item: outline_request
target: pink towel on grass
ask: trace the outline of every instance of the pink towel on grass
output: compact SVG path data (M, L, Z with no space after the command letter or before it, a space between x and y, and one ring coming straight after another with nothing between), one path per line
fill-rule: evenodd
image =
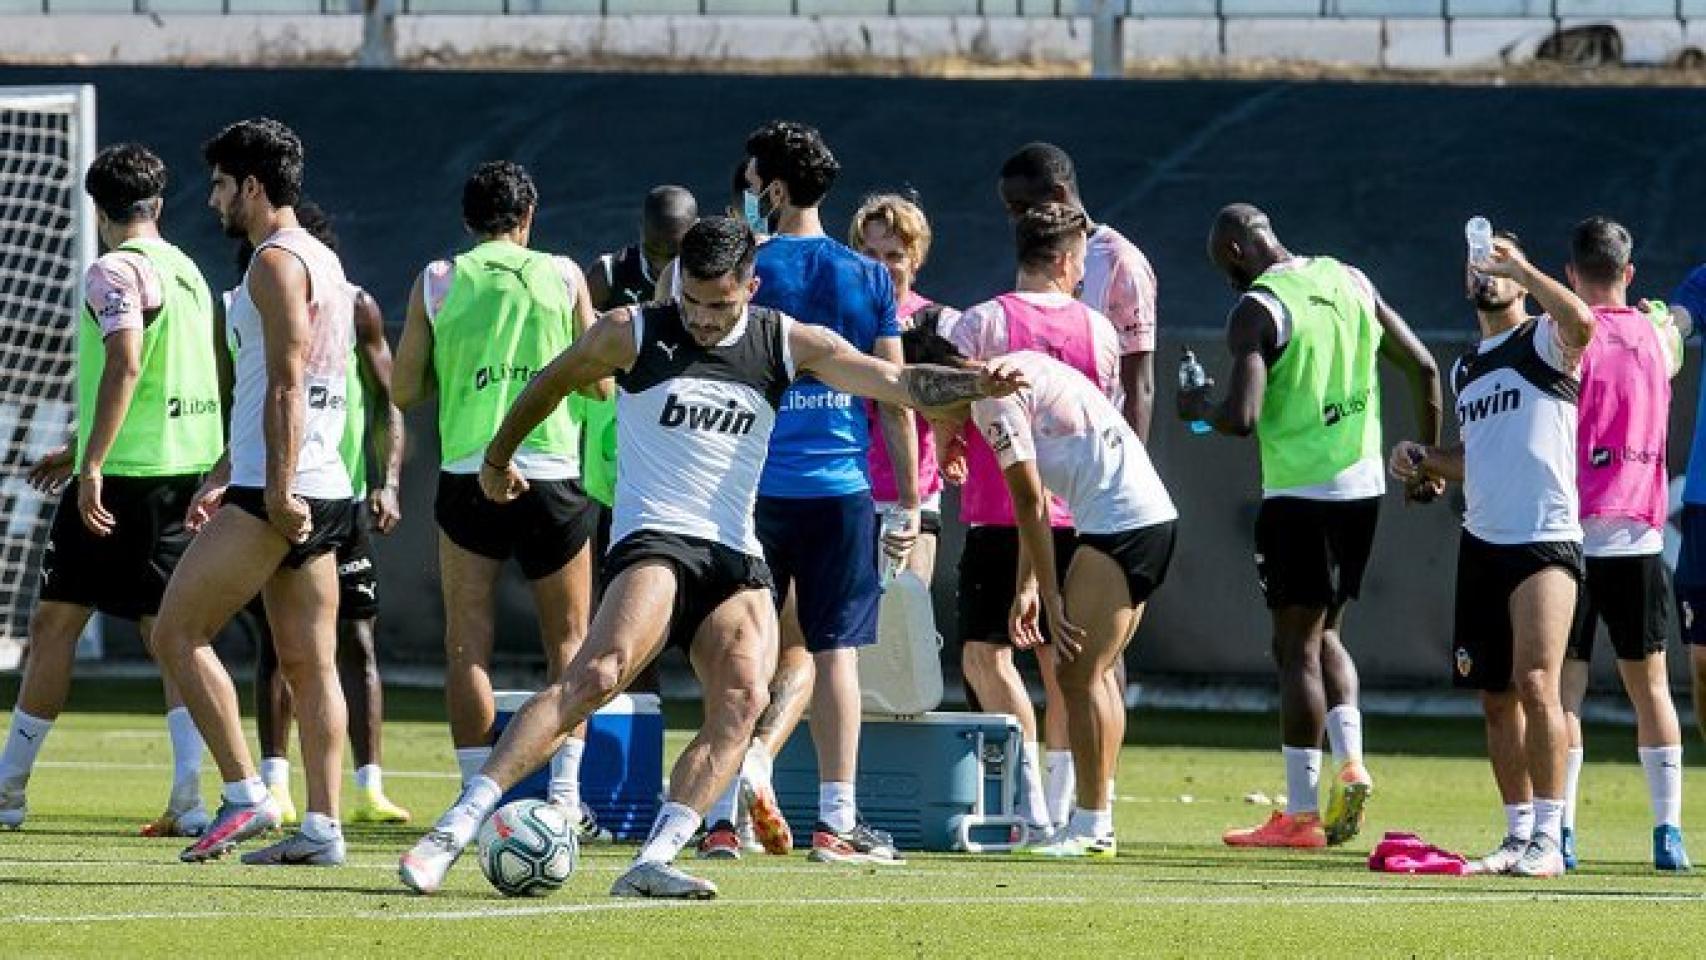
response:
M1467 858L1427 843L1413 833L1388 831L1367 859L1371 871L1391 873L1463 876L1471 873Z

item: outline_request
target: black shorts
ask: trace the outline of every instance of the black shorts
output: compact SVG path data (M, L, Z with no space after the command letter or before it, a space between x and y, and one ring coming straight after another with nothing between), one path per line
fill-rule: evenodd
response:
M1664 650L1670 624L1672 593L1669 574L1662 554L1644 556L1586 558L1583 586L1579 596L1567 652L1570 659L1590 663L1600 620L1605 623L1615 656L1618 660L1637 661Z
M337 569L339 585L338 620L353 621L374 619L378 612L377 585L376 570L372 558L370 540L366 525L366 508L357 503L356 519L351 534L337 552Z
M1118 564L1124 573L1132 605L1144 604L1164 581L1175 550L1177 526L1175 520L1112 534L1078 533L1078 547L1093 549L1108 556Z
M191 539L183 521L202 478L192 475L153 478L103 477L102 502L117 524L111 534L101 538L85 528L78 511L79 481L73 480L63 490L44 555L39 594L41 600L91 607L109 615L132 620L157 615L165 587Z
M1009 621L1014 595L1019 552L1018 528L998 526L973 526L967 530L958 568L957 608L962 642L1010 644ZM1073 528L1053 528L1053 535L1057 578L1062 586L1079 539Z
M1333 609L1359 597L1377 526L1380 501L1378 497L1340 501L1313 500L1296 497L1275 497L1264 499L1255 524L1255 547L1258 578L1270 610L1290 606Z
M1509 603L1517 588L1540 571L1553 567L1564 569L1581 582L1583 562L1580 544L1573 542L1539 542L1510 545L1488 544L1465 531L1461 537L1458 560L1452 660L1454 686L1500 694L1510 688L1514 661L1514 633Z
M791 585L795 592L796 606L807 649L813 653L866 646L875 643L881 590L877 568L877 528L874 503L868 493L816 498L758 497L755 510L756 528L776 590L779 610Z
M356 506L353 500L303 498L309 507L311 522L310 534L303 543L292 545L281 562L282 567L300 568L322 554L342 550L354 533ZM267 523L271 523L266 510L264 491L260 488L231 486L225 492L224 505L237 508Z
M674 571L677 583L667 640L669 644L689 651L699 625L724 602L744 590L774 590L770 571L764 560L716 542L694 537L649 530L641 530L627 536L612 547L605 559L606 584L612 583L625 570L645 562L662 562Z
M528 490L511 503L499 504L484 496L476 475L441 472L433 510L437 524L453 544L479 556L499 561L515 558L527 580L536 580L556 572L587 547L598 524L595 503L576 480L530 481Z
M1685 643L1693 645L1706 645L1706 505L1685 503L1679 522L1682 534L1680 551L1674 579L1674 588L1682 639Z

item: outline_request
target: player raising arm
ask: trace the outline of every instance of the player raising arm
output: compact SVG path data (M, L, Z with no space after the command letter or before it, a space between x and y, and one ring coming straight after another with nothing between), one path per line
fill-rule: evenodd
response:
M685 646L704 689L706 721L671 773L670 796L632 867L616 881L612 895L702 899L716 896L716 886L670 865L695 832L713 799L733 777L764 706L777 657L777 626L769 575L756 534L752 508L778 406L790 381L808 373L839 389L886 402L932 408L1015 391L1023 380L1003 364L969 372L927 367L901 368L862 354L832 331L796 323L777 311L753 307L755 238L744 223L712 217L695 225L682 240L682 278L677 301L606 314L523 390L485 451L480 483L487 495L502 503L517 498L529 485L511 459L524 437L573 390L616 375L619 484L606 572L610 583L587 638L562 677L525 703L457 802L401 860L400 879L416 892L432 893L504 791L547 760L572 728L624 689L668 643Z

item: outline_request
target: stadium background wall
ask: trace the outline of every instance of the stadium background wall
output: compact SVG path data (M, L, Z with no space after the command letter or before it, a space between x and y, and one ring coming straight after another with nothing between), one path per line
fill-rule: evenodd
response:
M1217 376L1226 366L1217 331L1233 296L1203 257L1205 227L1221 203L1244 199L1264 205L1295 252L1333 254L1365 268L1391 302L1423 332L1444 365L1465 343L1473 322L1461 298L1462 221L1477 212L1518 231L1539 263L1559 271L1572 223L1600 211L1624 221L1639 239L1637 293L1664 298L1691 265L1706 260L1706 167L1695 161L1706 142L1694 89L1477 87L1219 82L954 81L887 79L59 68L0 70L0 83L98 83L102 141L144 140L160 151L173 170L165 230L194 255L217 287L234 283L231 249L207 211L199 144L226 121L266 113L295 126L309 146L308 191L335 216L350 275L381 299L395 335L415 271L465 242L457 213L461 180L479 160L513 158L532 169L543 193L535 245L586 259L632 240L640 197L655 182L684 182L709 210L721 207L746 131L778 115L819 124L845 166L825 213L835 233L866 191L915 187L932 217L938 244L920 286L933 297L962 306L1006 289L1011 277L1009 232L994 192L995 171L1006 153L1027 139L1055 140L1075 155L1088 209L1141 244L1161 277L1159 387L1153 454L1183 513L1179 558L1130 655L1139 672L1217 682L1268 676L1268 627L1253 576L1250 531L1259 496L1254 443L1192 438L1172 418L1173 373L1181 345L1194 346ZM1407 508L1389 496L1363 601L1352 613L1347 633L1370 686L1439 686L1446 675L1458 499L1449 504ZM377 543L384 601L381 648L388 661L432 664L442 657L431 504L436 460L429 410L411 414L403 531ZM523 586L514 578L504 587L499 648L521 658L537 652ZM1682 472L1692 427L1698 363L1678 382L1671 445L1672 474ZM942 630L954 651L953 572L961 538L949 528L936 585ZM1387 382L1388 440L1413 430L1401 382Z

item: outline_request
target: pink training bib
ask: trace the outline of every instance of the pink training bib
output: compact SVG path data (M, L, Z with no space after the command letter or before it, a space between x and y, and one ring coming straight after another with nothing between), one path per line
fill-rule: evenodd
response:
M1582 519L1594 517L1636 520L1661 529L1666 519L1668 478L1665 457L1671 389L1669 366L1660 337L1651 320L1635 308L1594 308L1598 322L1595 334L1584 354L1580 374L1577 478Z
M875 403L866 401L870 438L867 464L873 500L879 503L897 503L899 498L898 487ZM933 435L928 422L922 415L915 415L918 445L918 493L922 502L940 491L943 485L939 472ZM934 302L910 290L907 296L897 307L897 317L903 329L911 329L911 319L920 311Z
M1041 306L1010 292L997 298L1007 325L1009 353L1028 350L1044 353L1079 370L1094 383L1099 380L1090 311L1083 303L1074 300L1058 306ZM961 492L961 520L972 525L1013 526L1015 522L1010 494L995 456L976 429L966 429L963 434L966 447L967 477ZM1050 495L1050 522L1053 527L1071 527L1074 520L1063 502Z

